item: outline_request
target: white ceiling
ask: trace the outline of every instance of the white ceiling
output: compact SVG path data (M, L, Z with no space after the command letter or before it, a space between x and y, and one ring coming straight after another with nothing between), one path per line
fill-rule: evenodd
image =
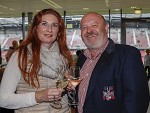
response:
M44 1L52 2L53 5L50 5L46 3L42 0L0 0L0 18L7 17L21 17L23 11L24 12L27 14L29 12L33 12L34 15L38 9L38 11L45 8L53 8L57 10L62 16L64 15L64 11L66 11L66 15L81 15L86 13L87 12L92 11L97 12L103 14L107 14L109 13L109 9L111 9L111 13L119 13L119 11L114 10L117 9L122 9L123 14L132 14L134 13L134 9L130 7L142 8L142 13L150 13L150 0L46 0ZM61 7L62 8L54 8L54 5L55 3ZM90 8L87 10L83 10L83 8Z

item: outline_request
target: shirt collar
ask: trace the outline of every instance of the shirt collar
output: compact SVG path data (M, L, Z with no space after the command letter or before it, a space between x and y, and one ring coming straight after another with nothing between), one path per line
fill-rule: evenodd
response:
M100 55L101 55L106 48L109 43L109 40L107 40L107 42L102 46L103 47L99 49L96 53L94 57L92 57L90 52L87 48L84 52L84 55L89 59L95 60L93 59L95 59Z

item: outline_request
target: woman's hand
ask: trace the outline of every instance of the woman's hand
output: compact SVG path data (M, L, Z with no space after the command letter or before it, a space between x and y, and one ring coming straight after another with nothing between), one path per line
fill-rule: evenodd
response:
M71 84L70 80L68 84L68 85L66 89L68 90L66 91L71 91L75 89L75 87Z
M70 80L70 78L74 77L70 75L68 71L64 74L66 80L68 80L69 82L67 87L66 88L67 91L70 91L75 89L75 87L73 86L69 80Z
M40 91L36 91L35 94L35 99L37 103L45 102L57 100L61 99L62 91L63 93L64 89L58 88L51 88L44 90Z

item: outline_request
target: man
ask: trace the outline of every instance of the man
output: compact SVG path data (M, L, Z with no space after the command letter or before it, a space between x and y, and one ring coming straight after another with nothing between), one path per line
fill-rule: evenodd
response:
M147 77L149 82L150 74L150 50L148 49L146 49L146 55L144 57L144 62L145 70L147 73Z
M149 93L147 80L145 71L142 63L141 56L139 50L133 47L125 45L115 44L112 40L107 37L109 27L105 20L103 16L96 13L88 13L84 15L81 21L81 33L82 39L85 44L88 48L82 53L81 53L77 61L77 65L81 67L81 71L80 76L82 80L78 88L78 99L79 103L77 111L79 113L146 113L149 103Z

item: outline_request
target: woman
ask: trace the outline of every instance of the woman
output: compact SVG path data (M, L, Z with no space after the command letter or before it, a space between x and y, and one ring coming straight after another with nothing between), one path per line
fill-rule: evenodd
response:
M56 87L56 80L64 78L65 69L72 65L72 57L70 52L67 47L66 42L66 32L64 22L59 13L52 9L44 9L36 14L33 20L29 31L26 39L22 43L19 47L12 55L8 63L4 73L0 88L0 106L11 109L16 109L15 112L18 113L70 113L70 110L68 106L68 102L66 96L63 92L64 90ZM61 102L62 108L58 110L50 106L54 100L58 100Z

